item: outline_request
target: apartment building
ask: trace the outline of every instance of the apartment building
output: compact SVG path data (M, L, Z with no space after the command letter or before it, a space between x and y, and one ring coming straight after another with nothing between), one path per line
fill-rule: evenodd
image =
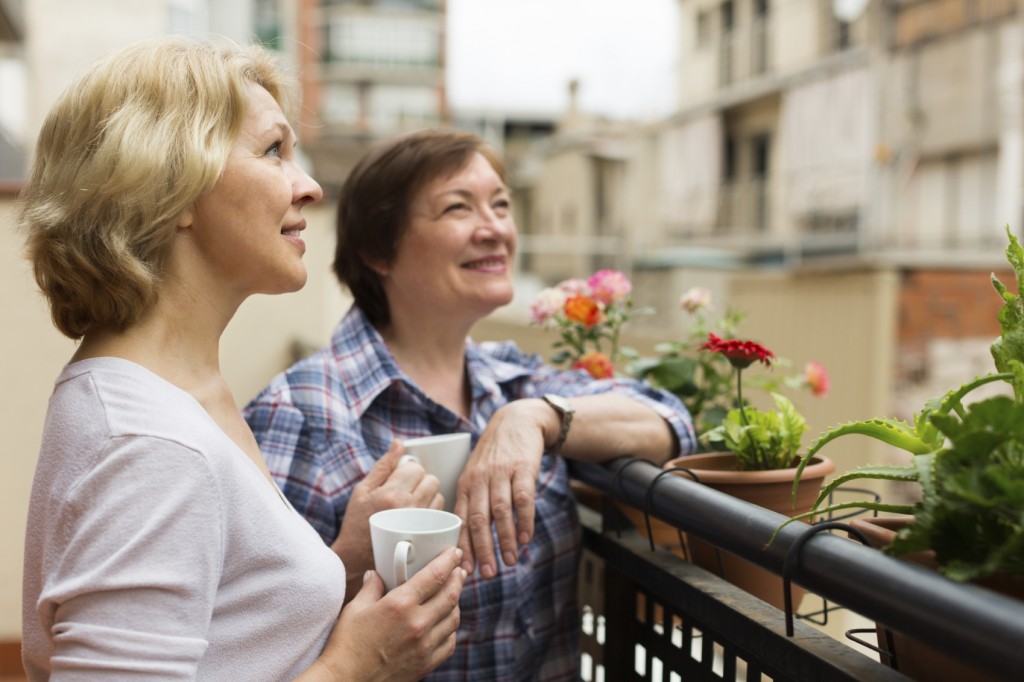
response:
M445 43L446 3L442 0L300 0L298 37L305 47L303 62L305 111L300 132L313 163L315 174L329 193L336 191L357 159L377 140L408 131L450 121L445 86Z
M829 366L837 389L825 404L803 406L814 430L844 420L888 414L910 417L923 401L992 367L987 345L998 333L996 314L1001 303L989 281L994 270L1004 282L1014 282L1004 260L1005 225L1021 235L1024 212L1024 18L1018 0L679 0L678 106L670 117L643 125L602 124L560 129L533 163L528 235L524 235L524 278L550 284L561 278L586 276L601 264L616 264L632 276L636 300L660 312L630 324L634 334L663 339L683 335L691 322L676 304L681 293L693 285L710 288L720 308L731 306L747 311L743 331L799 362L813 358ZM887 456L856 449L837 455L845 465ZM615 239L613 260L606 257L609 235ZM561 257L547 246L562 245Z
M721 246L755 261L793 263L810 258L847 254L935 260L954 251L986 259L1003 244L1001 225L1021 222L1021 27L1017 1L918 0L906 1L780 0L680 0L682 19L678 112L653 132L660 180L644 222L650 225L639 250L682 244Z
M987 340L996 334L995 315L999 302L988 283L990 271L1004 268L1005 224L1020 234L1024 217L1024 22L1018 0L680 0L679 59L676 113L664 120L638 127L617 144L618 181L609 190L607 173L598 175L593 148L603 136L552 141L531 209L531 225L549 240L559 234L558 216L585 216L578 233L600 233L609 222L622 223L622 249L645 300L669 311L682 288L710 284L743 308L771 306L770 301L737 301L738 271L812 290L844 273L868 288L867 281L883 272L895 276L894 300L873 302L882 314L894 315L891 345L897 385L924 387L943 382L940 371L964 373L986 366ZM551 177L568 153L592 170L588 182L554 186ZM546 281L583 273L597 259L576 259L538 273ZM679 312L645 322L677 329L685 323ZM792 318L775 309L766 318Z

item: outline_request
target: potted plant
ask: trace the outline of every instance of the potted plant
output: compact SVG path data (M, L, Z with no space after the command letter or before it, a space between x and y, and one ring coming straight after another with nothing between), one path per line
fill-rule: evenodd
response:
M990 346L995 371L973 379L939 398L928 401L910 423L885 417L834 426L823 432L803 457L794 486L799 482L805 464L829 443L846 435L865 435L910 453L911 463L870 465L841 474L823 489L810 510L792 520L854 508L902 515L891 519L863 520L857 523L884 552L931 566L953 581L973 581L1024 599L1024 300L1021 296L1024 279L1024 250L1007 227L1006 256L1017 277L1017 293L1010 292L993 273L992 283L1003 303L998 315L1002 333ZM861 500L828 505L829 494L839 486L861 479L898 480L916 485L920 500L907 505ZM940 662L939 669L925 673L928 679L990 679L964 668L938 651L927 651L927 658ZM910 659L910 650L923 648L904 639L895 643L900 670L910 672L920 663ZM983 385L1005 382L1008 393L970 402L973 393Z
M835 468L831 461L823 457L805 475L804 495L799 508L791 508L789 497L806 423L790 400L778 392L782 384L810 389L816 396L828 393L828 375L822 366L811 362L802 376L755 376L750 383L770 394L775 410L753 408L744 395L745 371L757 362L771 369L788 364L762 345L732 338L742 314L729 311L719 325L721 336L713 330L708 314L711 309L710 295L703 289L690 290L681 298L681 306L698 319L688 339L659 345L659 358L638 360L635 353L618 345L619 333L633 311L629 280L616 271L600 271L587 280L567 280L537 295L531 309L533 322L560 332L553 361L585 369L597 378L613 376L615 363L631 361L628 371L678 395L691 412L704 452L667 462L666 469L684 468L702 483L781 513L799 513L809 508L824 478ZM653 540L715 572L778 607L783 603L779 577L739 558L728 555L693 537L688 543L672 525L650 519ZM646 535L647 522L642 511L616 501L616 506ZM649 307L636 312L651 313Z
M671 460L664 467L668 469L680 468L704 485L784 515L802 514L809 509L824 480L834 469L833 461L819 455L804 471L804 484L800 489L801 494L790 501L804 434L807 429L806 421L787 397L775 391L768 391L776 408L764 410L751 406L743 395L743 375L755 362L770 367L776 360L775 354L761 344L735 339L723 339L709 332L707 341L697 349L725 358L733 370L736 391L733 406L714 427L700 435L701 442L709 445L711 451ZM721 551L702 539L691 536L687 539L691 560L781 609L784 597L779 577L743 559ZM811 376L821 380L816 384L805 378L819 396L827 389L827 375L821 370ZM798 589L793 591L794 608L799 605L804 593Z

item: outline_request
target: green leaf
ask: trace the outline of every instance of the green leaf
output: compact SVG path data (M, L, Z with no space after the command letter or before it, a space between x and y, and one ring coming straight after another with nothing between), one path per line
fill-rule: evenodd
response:
M772 393L771 395L778 408L785 434L784 443L787 459L791 460L800 450L803 435L808 429L805 419L797 410L791 400L779 393Z
M645 367L642 376L650 380L659 386L674 393L677 388L693 383L697 364L695 359L687 357L670 357L650 366Z
M834 492L843 485L851 481L867 479L912 482L918 480L919 473L916 465L880 464L882 465L868 465L850 470L836 477L823 487L818 497L812 505L812 511L816 510ZM850 504L867 504L867 501ZM795 493L798 484L794 484Z
M550 359L553 364L557 365L562 364L570 360L574 355L568 350L561 350L551 355Z

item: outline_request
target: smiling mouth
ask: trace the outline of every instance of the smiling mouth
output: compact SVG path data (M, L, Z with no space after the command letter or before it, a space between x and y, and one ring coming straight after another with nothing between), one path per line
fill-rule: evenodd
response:
M494 258L490 258L473 261L462 266L467 269L484 269L502 267L506 264L506 260L503 258Z

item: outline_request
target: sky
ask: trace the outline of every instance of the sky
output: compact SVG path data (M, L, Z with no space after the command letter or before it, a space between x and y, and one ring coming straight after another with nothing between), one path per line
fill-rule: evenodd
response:
M675 70L678 24L677 0L448 0L448 93L451 106L457 109L506 109L521 112L562 113L568 105L568 83L573 77L579 79L579 106L584 112L618 118L652 119L670 113L675 101Z

